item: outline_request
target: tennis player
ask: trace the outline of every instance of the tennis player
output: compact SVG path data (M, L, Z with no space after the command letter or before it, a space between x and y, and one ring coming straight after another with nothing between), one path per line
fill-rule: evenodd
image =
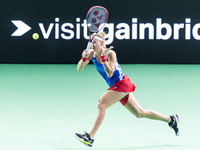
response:
M120 101L122 105L130 111L134 115L138 118L147 118L167 122L170 127L174 129L176 135L179 136L179 119L177 114L170 116L166 116L157 112L150 110L144 110L139 104L133 94L136 87L130 80L123 72L117 60L116 53L112 49L112 45L110 48L106 48L104 41L105 33L100 31L94 38L92 42L90 51L84 50L82 54L82 59L78 62L77 69L78 71L82 71L85 67L90 61L92 59L93 63L97 70L106 81L109 87L108 89L100 98L97 105L97 115L95 121L91 130L89 133L82 134L74 133L75 137L87 146L92 147L94 141L94 137L97 131L102 123L104 119L106 109L117 102Z

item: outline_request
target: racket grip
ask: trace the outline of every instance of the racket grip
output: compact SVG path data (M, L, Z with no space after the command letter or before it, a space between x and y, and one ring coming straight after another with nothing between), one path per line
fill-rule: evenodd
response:
M87 47L87 51L89 51L91 46L92 41L88 41Z

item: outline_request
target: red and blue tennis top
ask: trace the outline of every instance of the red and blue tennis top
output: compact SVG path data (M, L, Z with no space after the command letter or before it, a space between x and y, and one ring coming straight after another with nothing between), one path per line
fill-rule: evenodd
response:
M94 65L97 70L106 81L110 88L114 83L115 83L122 79L124 77L124 73L123 73L121 68L117 60L116 61L115 70L112 77L110 78L109 79L104 69L103 64L100 64L96 59L96 55L95 52L92 58L92 61ZM106 59L108 60L108 55L106 55Z

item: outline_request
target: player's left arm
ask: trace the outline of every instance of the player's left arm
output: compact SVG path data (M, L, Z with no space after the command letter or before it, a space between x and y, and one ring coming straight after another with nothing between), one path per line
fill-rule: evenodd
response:
M108 61L103 62L104 69L108 77L111 78L113 75L115 70L116 60L116 53L112 50L108 50L109 52L108 57Z

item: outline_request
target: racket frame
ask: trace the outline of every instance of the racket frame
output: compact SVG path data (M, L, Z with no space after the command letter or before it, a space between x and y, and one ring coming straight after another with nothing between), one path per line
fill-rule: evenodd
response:
M96 8L100 8L105 10L107 15L106 20L103 25L102 27L101 25L101 29L100 27L96 32L96 33L92 38L90 34L89 40L87 45L87 49L86 47L87 51L89 51L92 43L92 41L98 32L104 27L108 20L109 13L108 13L107 9L101 6L94 6L92 7L88 10L86 17L87 25L88 27L88 19L89 13L90 13L92 9ZM91 33L93 31L90 31L89 27L88 29Z

